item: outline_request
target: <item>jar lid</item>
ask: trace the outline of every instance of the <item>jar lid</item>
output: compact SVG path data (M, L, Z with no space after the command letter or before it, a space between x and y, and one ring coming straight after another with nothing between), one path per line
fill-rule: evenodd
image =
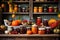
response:
M45 27L46 29L50 29L52 27Z
M37 25L35 24L33 24L32 27L37 27Z
M42 17L38 17L36 18L40 18Z
M47 19L42 19L45 20L49 20Z
M45 30L45 28L39 28L39 30Z
M33 7L36 8L38 7Z
M41 8L43 7L38 7Z
M48 7L51 8L53 7Z
M56 8L58 7L53 7Z

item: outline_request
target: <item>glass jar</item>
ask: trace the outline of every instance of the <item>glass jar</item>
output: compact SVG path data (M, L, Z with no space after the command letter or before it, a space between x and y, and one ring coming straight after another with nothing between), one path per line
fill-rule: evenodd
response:
M43 24L44 26L48 26L48 19L43 19Z
M32 32L33 34L37 34L38 29L36 24L35 24L33 25L32 26Z
M58 8L56 7L54 7L54 12L57 12L58 10Z
M52 33L51 32L51 27L46 27L45 33L48 34Z
M34 13L37 13L37 7L34 7Z
M47 4L45 4L43 5L44 11L45 12L47 12L47 7L48 9Z
M14 6L14 12L17 12L18 10L18 8L16 4Z
M31 27L27 27L27 32L25 33L29 34L32 34Z
M53 12L53 7L49 7L48 10L48 12Z
M23 26L23 25L21 25L20 30L20 34L26 34L27 29L25 29L27 28Z
M36 22L37 25L40 26L42 22L42 18L41 17L37 17Z
M18 5L18 12L21 12L21 5Z
M39 7L39 11L40 13L43 12L43 8L41 7Z
M45 34L45 28L38 28L38 34Z
M25 9L27 8L23 7L22 8L22 12L25 12Z

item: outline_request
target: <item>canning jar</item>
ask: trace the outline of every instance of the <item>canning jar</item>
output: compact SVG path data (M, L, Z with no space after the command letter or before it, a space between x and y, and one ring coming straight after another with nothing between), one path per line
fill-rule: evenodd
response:
M45 34L45 28L38 28L38 34Z
M46 27L45 33L48 34L52 33L51 32L51 27Z
M55 13L56 11L57 13L58 9L55 5L54 10Z
M33 25L32 26L32 32L33 34L37 34L38 29L36 24L35 24Z
M18 5L18 12L21 12L21 5Z
M36 22L37 25L40 26L42 22L42 18L41 17L37 17Z
M20 29L20 34L26 34L27 29L25 28L27 27L21 26Z
M18 10L18 8L16 4L14 6L14 12L17 12Z
M48 12L53 12L53 7L49 7L48 10Z
M27 32L25 33L29 34L33 34L32 33L31 27L27 27Z
M34 13L37 13L37 7L34 7Z
M43 19L43 24L44 26L48 26L48 19Z
M39 11L40 13L43 12L43 8L41 7L39 7Z
M44 11L45 12L47 12L47 8L48 8L47 4L45 4L43 5Z

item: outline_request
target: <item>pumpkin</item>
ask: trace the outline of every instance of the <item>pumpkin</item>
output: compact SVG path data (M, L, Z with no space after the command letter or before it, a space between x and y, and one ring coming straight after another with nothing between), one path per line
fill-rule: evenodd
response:
M52 20L51 18L48 22L48 24L51 28L55 28L57 25L57 20L52 18Z
M15 20L19 23L17 24L21 24L21 20Z
M17 26L21 23L20 22L19 20L15 20L13 21L12 22L12 26Z

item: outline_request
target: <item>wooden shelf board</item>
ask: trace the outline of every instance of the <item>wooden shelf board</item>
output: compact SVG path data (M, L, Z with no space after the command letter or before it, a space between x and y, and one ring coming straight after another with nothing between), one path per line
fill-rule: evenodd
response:
M42 35L38 34L30 34L32 35L24 34L0 34L0 37L59 37L59 34L40 34Z
M29 12L17 12L14 14L29 14ZM13 13L7 12L3 12L3 14L11 14Z

